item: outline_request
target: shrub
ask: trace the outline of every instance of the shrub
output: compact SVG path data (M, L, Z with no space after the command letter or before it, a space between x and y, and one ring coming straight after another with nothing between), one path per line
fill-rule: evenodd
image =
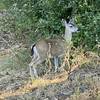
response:
M63 32L64 34L64 29L61 23L61 19L63 18L67 19L69 17L73 17L75 20L79 28L80 32L76 34L74 34L74 39L73 37L74 45L77 46L81 45L84 46L86 48L91 49L97 44L100 42L100 28L99 30L100 22L100 9L99 7L100 1L98 0L60 0L2 0L3 4L5 4L7 11L13 18L13 22L14 23L10 24L10 29L12 24L13 28L13 31L15 34L17 38L21 38L25 39L27 38L33 41L42 37L51 37L62 36Z

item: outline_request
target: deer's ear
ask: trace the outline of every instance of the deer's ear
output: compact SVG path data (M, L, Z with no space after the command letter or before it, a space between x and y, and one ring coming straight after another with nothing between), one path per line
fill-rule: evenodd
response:
M70 23L74 23L74 19L70 19L69 22Z
M63 26L65 26L67 23L65 19L61 19L63 20L61 21Z
M70 23L70 19L68 17L65 21L65 19L62 19L62 22L63 26L64 26L69 23Z

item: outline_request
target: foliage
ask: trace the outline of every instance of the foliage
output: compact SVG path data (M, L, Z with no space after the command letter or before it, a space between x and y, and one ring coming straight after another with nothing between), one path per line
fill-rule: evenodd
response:
M27 37L30 37L30 40L34 41L42 37L51 37L62 36L64 32L64 29L61 23L61 19L63 18L67 19L69 17L73 17L75 20L79 28L80 32L76 34L74 34L74 39L73 37L74 45L77 46L81 45L84 46L86 48L90 49L100 42L100 28L99 30L100 22L100 0L1 0L1 1L5 6L7 10L7 11L10 15L10 18L12 18L11 24L8 19L7 19L9 23L9 28L10 28L12 32L14 32L18 39L19 38L27 39Z

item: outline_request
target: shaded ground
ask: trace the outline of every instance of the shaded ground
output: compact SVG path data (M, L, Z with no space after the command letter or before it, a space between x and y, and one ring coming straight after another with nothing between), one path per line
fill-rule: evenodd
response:
M81 100L100 100L100 93L99 95L100 87L100 63L94 63L90 62L92 63L82 65L81 68L78 68L70 74L68 80L65 81L61 83L49 85L50 86L41 87L34 90L30 92L23 95L17 96L13 96L5 98L5 100ZM26 68L14 69L12 66L11 68L6 66L3 69L2 66L3 62L4 64L4 60L7 61L7 57L3 57L5 58L0 58L0 91L7 91L11 90L15 91L24 85L27 80L29 80L29 69L25 67Z

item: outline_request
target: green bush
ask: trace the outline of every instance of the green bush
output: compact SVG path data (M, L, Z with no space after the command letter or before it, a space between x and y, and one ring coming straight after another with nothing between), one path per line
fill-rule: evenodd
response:
M100 0L2 0L3 4L6 6L7 10L11 17L9 18L13 17L13 23L11 24L9 24L9 28L14 32L17 38L20 38L27 39L27 38L33 41L42 37L52 37L61 36L63 33L64 35L64 29L61 23L61 19L63 18L67 19L69 17L73 17L75 20L79 28L80 32L76 34L74 34L73 41L75 46L83 45L85 48L91 49L97 44L100 42L100 28L99 30L100 24ZM9 20L8 22L10 23ZM74 9L71 9L72 8Z

